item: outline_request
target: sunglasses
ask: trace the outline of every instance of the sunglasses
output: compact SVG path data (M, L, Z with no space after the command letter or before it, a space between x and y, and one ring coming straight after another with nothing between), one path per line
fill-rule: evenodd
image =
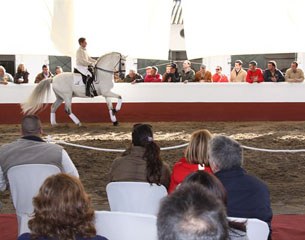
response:
M217 71L221 69L216 69Z

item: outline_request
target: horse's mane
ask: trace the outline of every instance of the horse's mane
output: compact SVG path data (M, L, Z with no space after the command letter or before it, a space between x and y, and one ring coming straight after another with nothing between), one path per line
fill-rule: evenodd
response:
M121 55L121 53L117 52L111 52L107 53L101 56L97 59L96 64L98 64L100 60L101 60L105 57L111 54L116 54Z

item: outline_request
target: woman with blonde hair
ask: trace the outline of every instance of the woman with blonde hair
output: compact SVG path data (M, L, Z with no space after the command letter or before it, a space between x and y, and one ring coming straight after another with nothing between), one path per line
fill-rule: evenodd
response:
M178 161L174 166L171 176L171 180L170 184L169 191L170 192L174 191L177 186L184 180L184 178L190 174L199 170L206 171L212 174L212 171L209 165L208 158L208 143L211 138L211 133L207 130L199 130L192 133L190 142L185 151L185 156Z
M107 240L106 238L96 235L96 231L94 223L94 210L91 205L90 198L85 191L83 186L79 179L67 174L62 173L51 176L45 180L39 191L38 195L33 198L33 203L34 209L33 218L29 221L28 225L31 232L22 234L17 240L34 240L32 239L42 240Z
M14 79L14 83L18 84L22 84L30 82L29 81L28 76L29 78L29 73L26 68L24 64L23 65L22 63L18 65L16 75L15 73Z

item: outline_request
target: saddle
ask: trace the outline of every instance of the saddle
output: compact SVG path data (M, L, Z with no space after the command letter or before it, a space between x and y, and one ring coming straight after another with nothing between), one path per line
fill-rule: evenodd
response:
M88 67L88 69L92 75L92 77L88 76L90 75L87 76L83 74L75 68L74 69L74 73L77 73L81 75L82 76L82 80L86 87L86 96L91 97L98 96L98 95L94 86L93 82L95 79L95 77L93 69L90 67Z

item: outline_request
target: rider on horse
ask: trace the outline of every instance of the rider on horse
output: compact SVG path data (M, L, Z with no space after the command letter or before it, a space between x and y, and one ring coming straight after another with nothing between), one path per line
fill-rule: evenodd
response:
M97 96L97 94L93 86L94 76L94 71L93 69L96 62L96 60L90 57L87 52L86 49L87 43L85 38L81 37L78 41L80 46L77 51L76 54L76 69L73 71L76 72L80 73L87 78L85 79L86 89L86 96L92 97ZM91 87L94 90L90 91Z

